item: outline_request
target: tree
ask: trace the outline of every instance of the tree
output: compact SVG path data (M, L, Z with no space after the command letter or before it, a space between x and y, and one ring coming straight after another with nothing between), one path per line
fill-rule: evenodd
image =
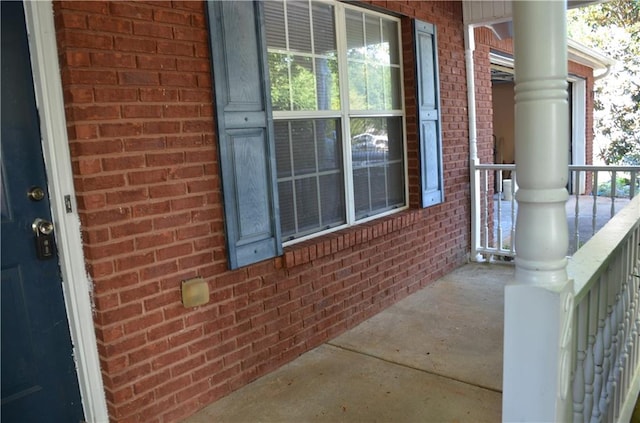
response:
M626 164L640 165L640 0L612 0L608 2L570 11L568 15L569 36L584 44L594 46L616 61L608 76L596 82L595 86L594 119L594 126L597 144L604 145L597 154L607 164Z

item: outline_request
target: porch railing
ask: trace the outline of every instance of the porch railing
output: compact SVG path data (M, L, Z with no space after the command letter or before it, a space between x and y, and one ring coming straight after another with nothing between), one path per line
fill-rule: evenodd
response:
M640 245L640 197L636 197L570 258L567 270L570 278L574 280L574 365L572 374L573 392L573 422L598 422L629 421L640 389Z
M567 217L569 225L569 254L575 252L640 191L640 166L610 166L572 165L568 167L570 173L568 188L571 195L567 205ZM478 241L473 255L481 254L491 259L497 258L510 259L516 255L515 236L517 208L515 197L517 182L515 164L477 164L474 171L480 186L479 199L481 217L471 221L480 225Z

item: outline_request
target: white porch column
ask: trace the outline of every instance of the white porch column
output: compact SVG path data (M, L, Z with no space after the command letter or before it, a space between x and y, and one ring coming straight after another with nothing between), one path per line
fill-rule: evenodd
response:
M568 127L566 2L554 0L538 1L513 1L516 88L515 103L516 166L519 189L517 193L518 209L516 232L516 281L505 288L505 319L503 397L503 421L557 422L570 420L569 397L571 326L573 307L572 284L567 275L568 227L565 212L565 203L567 199L568 152L569 132Z
M481 214L480 187L480 182L476 168L479 163L477 148L476 100L475 95L475 82L474 59L475 42L474 29L473 25L465 25L465 60L467 88L467 99L469 130L470 177L471 217L471 260L478 262L485 261L483 256L477 252L480 245Z

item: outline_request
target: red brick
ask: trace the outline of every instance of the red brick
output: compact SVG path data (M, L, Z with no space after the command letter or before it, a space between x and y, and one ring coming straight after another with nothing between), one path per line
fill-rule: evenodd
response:
M132 189L124 191L110 192L107 193L107 199L106 204L129 204L134 202L147 200L149 197L146 188L141 188L137 189Z
M87 15L88 28L103 32L126 33L132 33L132 25L131 21L127 20L114 18L110 18L105 16L97 15Z
M174 58L168 57L146 56L137 56L137 67L141 69L176 70L176 62Z
M135 246L137 250L141 250L165 245L170 244L174 239L173 232L164 232L160 233L154 233L149 235L141 236L135 238Z
M178 245L174 244L169 247L158 249L156 251L156 255L157 259L162 261L168 259L175 258L183 256L190 254L193 250L193 245L188 243Z
M141 101L146 102L174 102L178 100L178 90L169 88L148 88L140 88L140 97Z
M159 121L157 122L145 122L143 125L143 130L145 134L172 134L180 132L180 122L175 122Z
M112 36L93 33L91 36L86 36L85 32L68 31L64 39L64 45L67 46L77 48L86 48L93 49L110 50L114 44Z
M148 265L154 261L154 257L153 253L147 253L141 254L130 255L126 257L117 259L116 262L116 267L118 271L122 271L142 267Z
M131 320L123 324L124 331L128 334L139 332L157 324L161 323L164 319L161 311L157 311L153 312L147 312L137 318Z
M110 13L114 16L119 16L133 18L143 20L152 20L153 16L153 11L150 7L140 6L134 3L118 2L109 3L109 9Z
M125 85L133 85L138 86L143 85L150 86L154 86L159 84L159 74L155 72L149 71L122 71L118 73L118 79L120 84Z
M142 280L149 280L158 278L176 272L178 268L175 262L164 263L145 267L141 272L141 276ZM170 293L170 294L165 296L165 298L170 300L165 304L164 300L160 300L160 305L165 305L172 302L179 300L173 296L175 295L177 298L177 293L175 294ZM145 301L145 307L148 308L158 304L154 301L148 304Z
M191 14L186 12L177 11L159 10L154 10L154 20L160 22L170 23L184 25L189 25L191 20Z
M103 326L109 324L123 321L133 317L141 315L143 311L141 304L132 304L126 305L98 314L97 318ZM143 338L140 342L139 337L135 337L136 341L126 341L129 342L133 342L138 345L147 341ZM123 349L125 351L131 347ZM112 347L117 349L117 346Z
M157 40L157 53L172 56L194 56L194 48L192 43L179 42L173 41L167 41Z
M96 102L113 102L117 103L124 102L132 102L137 100L137 90L134 88L100 88L98 87L93 90Z
M160 25L155 22L134 22L133 27L133 32L135 35L148 36L155 38L173 39L173 31L171 26ZM157 10L155 14L157 15Z
M104 137L114 137L131 136L140 135L142 132L142 125L139 123L112 123L110 124L100 124L99 129L100 135Z
M119 108L116 106L88 106L85 105L81 106L77 106L72 109L73 116L75 121L94 120L107 120L118 119L120 116Z

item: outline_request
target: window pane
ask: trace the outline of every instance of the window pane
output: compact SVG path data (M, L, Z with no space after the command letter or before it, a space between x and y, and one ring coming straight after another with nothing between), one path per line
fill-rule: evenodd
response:
M317 110L340 110L340 102L338 78L338 69L337 60L334 58L318 58L316 62L317 106Z
M317 144L318 167L320 171L335 170L341 169L342 165L342 148L339 139L339 135L341 132L341 128L337 126L338 120L316 120L315 125Z
M347 11L347 34L350 106L351 110L396 110L401 108L400 76L399 67L399 54L397 45L397 22L364 13ZM394 41L394 46L390 47L390 41Z
M289 35L289 49L303 52L312 53L311 44L310 15L309 17L309 5L307 1L301 1L289 1L286 3Z
M278 183L278 190L280 214L280 218L281 232L282 236L285 240L295 232L296 223L295 225L295 210L293 206L293 181L289 180L287 181Z
M313 29L314 43L314 53L324 55L335 54L336 48L334 14L334 9L332 5L314 2L312 4Z
M402 117L390 117L378 118L371 117L367 118L352 118L350 122L353 135L351 140L356 218L364 218L397 207L403 206L405 202L402 121Z
M291 60L288 55L284 54L269 52L268 57L269 72L271 87L271 92L270 90L273 111L291 110L291 87L289 79L289 64Z
M269 1L264 3L265 24L268 29L266 33L267 43L269 46L281 49L286 49L286 38L284 12L284 3L275 1Z
M383 42L388 46L389 56L389 63L395 65L400 65L400 58L398 42L398 31L397 22L389 20L382 19L382 32Z
M291 176L291 163L289 127L287 122L276 121L274 124L275 146L276 154L276 160L277 174L278 178Z
M372 60L379 60L378 53L385 53L381 56L384 60L388 60L388 45L382 43L380 31L380 20L378 17L366 16L365 20L366 42L367 47L366 52L367 59ZM388 63L387 61L382 63Z
M292 91L293 103L293 110L316 110L315 76L314 78L312 59L308 57L294 56L291 66Z
M385 86L390 87L386 90L385 103L385 109L397 110L402 109L401 99L402 99L400 80L400 67L384 67L385 79Z
M322 223L322 227L326 228L339 225L346 221L345 214L344 188L343 175L341 171L336 173L324 175L320 177Z
M316 120L282 120L275 123L278 184L279 190L284 190L279 197L283 236L287 239L293 239L346 223L346 213L342 152L341 131L338 119L318 119ZM289 147L293 153L292 157L288 152ZM290 171L292 161L294 172Z
M315 140L312 121L293 121L290 123L291 129L291 138L293 149L294 172L296 176L303 175L316 172Z
M348 64L349 84L349 96L350 108L353 110L367 110L367 93L366 70L366 66L363 62L350 60Z
M387 174L387 182L389 194L389 200L391 204L404 204L404 196L405 192L404 187L404 174L403 167L401 162L396 162L389 165L390 170Z
M356 214L356 218L361 218L369 215L364 212L371 209L370 204L369 181L368 172L368 168L360 168L358 169L354 169L353 173L354 185L354 199Z
M385 85L383 75L383 67L375 64L368 64L366 68L367 78L367 110L385 110L385 97L390 97L390 92L387 92L389 87Z
M349 59L363 60L365 56L365 45L363 25L363 14L359 12L349 9L347 9L345 13L346 21L347 45L347 55Z
M268 1L265 4L267 44L269 55L269 71L271 82L272 106L274 111L301 111L340 110L339 82L335 33L334 10L332 5L313 2L311 12L307 1L290 1L286 2ZM313 19L313 38L311 31L310 19ZM285 12L287 17L285 26Z
M320 228L318 196L318 186L316 177L300 179L295 181L296 199L296 212L298 223L298 231L303 233Z

